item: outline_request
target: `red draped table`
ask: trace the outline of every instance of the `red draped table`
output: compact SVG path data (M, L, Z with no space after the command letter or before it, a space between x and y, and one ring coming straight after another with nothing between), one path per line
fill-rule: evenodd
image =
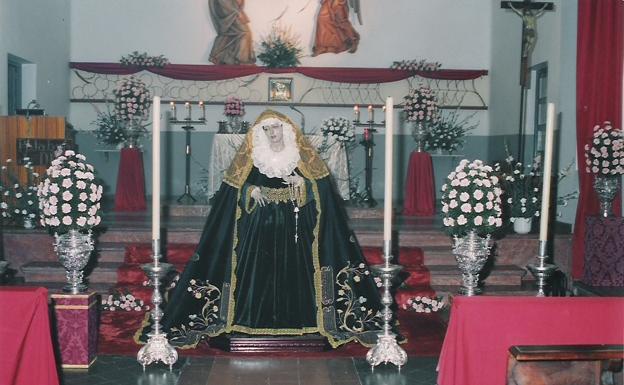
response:
M610 217L606 218L598 216L588 216L586 220L585 254L583 282L591 286L599 286L624 287L624 218L620 217Z
M137 148L125 148L121 150L115 199L115 211L142 211L146 209L145 191L144 170L142 156L142 152Z
M0 385L58 385L59 381L52 344L49 315L47 288L21 287L0 288Z
M435 212L435 199L434 182L432 158L427 152L419 152L413 151L410 157L407 174L405 192L403 215L410 216L433 216Z
M473 385L498 385L506 383L508 350L512 345L585 345L610 344L619 345L624 343L624 298L593 297L549 297L545 298L529 297L454 297L451 311L451 315L438 366L438 385L458 384Z

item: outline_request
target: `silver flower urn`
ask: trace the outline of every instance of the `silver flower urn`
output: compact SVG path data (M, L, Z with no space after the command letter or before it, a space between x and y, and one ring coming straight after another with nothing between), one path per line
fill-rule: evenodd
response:
M471 231L465 237L454 237L453 253L457 262L459 268L462 274L462 285L459 290L460 295L472 296L480 294L483 291L478 287L479 279L479 273L485 264L489 256L490 248L490 237L489 233L485 238L479 237L475 231Z
M78 230L73 229L68 232L63 234L55 234L54 248L59 258L60 262L65 269L68 284L63 287L63 291L73 294L77 294L83 292L87 289L87 285L83 281L83 270L87 264L94 247L94 243L91 231L85 234L79 232Z
M596 192L600 202L600 210L601 216L606 217L612 216L612 202L619 188L620 182L620 176L608 176L596 175L594 181L593 186Z
M411 127L412 134L416 143L416 152L424 152L425 144L428 130L426 125L422 122L412 121L408 121Z

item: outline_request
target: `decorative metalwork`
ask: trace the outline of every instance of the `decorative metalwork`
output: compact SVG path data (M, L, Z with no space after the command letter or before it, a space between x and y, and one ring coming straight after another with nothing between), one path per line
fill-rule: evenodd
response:
M87 285L83 281L83 270L86 266L89 260L90 255L94 248L94 244L91 231L86 234L81 233L77 230L73 229L68 232L60 235L55 233L55 240L54 247L57 254L62 265L66 270L66 276L68 284L63 287L63 291L73 294L77 294L83 292L87 289Z
M369 83L365 84L336 82L309 78L301 74L293 73L292 78L301 96L292 102L269 102L266 87L270 74L265 73L230 79L210 81L176 80L145 71L132 75L144 81L152 95L160 95L164 100L175 101L203 101L207 104L222 104L228 95L237 95L247 103L271 104L335 106L340 107L350 106L355 104L374 105L384 105L385 96L392 96L399 101L410 89L420 84L427 85L435 91L441 108L487 109L487 105L480 92L487 90L487 81L483 78L468 80L452 80L427 78L416 76L404 80L387 83ZM103 102L108 100L124 75L94 73L73 69L71 80L71 99L75 102Z
M391 263L392 258L390 240L384 240L383 254L384 260L383 264L370 266L375 274L382 279L383 287L381 302L384 307L381 311L383 322L383 326L382 333L378 334L378 340L375 346L370 349L367 353L366 358L372 369L381 363L387 364L389 362L395 365L400 369L407 361L407 354L398 344L396 340L396 335L392 331L391 322L393 318L393 314L390 308L394 301L390 290L392 281L397 274L403 269L401 265Z
M537 258L538 261L537 264L529 264L527 267L537 280L538 290L536 297L545 297L545 290L544 290L550 276L557 270L557 266L546 262L548 258L546 251L547 249L547 241L543 240L539 240L539 250Z
M490 237L489 233L485 238L480 237L475 231L471 231L464 237L454 237L454 245L452 250L462 275L462 285L459 290L460 295L472 296L480 294L483 291L478 287L479 281L479 273L485 264L488 258L490 249Z
M421 122L410 121L406 121L406 124L409 124L411 127L412 134L416 143L416 152L424 152L425 143L428 131L428 127Z
M364 127L362 139L360 143L364 148L365 152L365 189L362 201L369 207L374 207L377 205L377 201L373 198L372 187L373 154L374 155L373 149L375 145L373 135L377 131L375 127L383 127L385 123L376 123L372 120L363 123L359 121L359 114L358 112L357 116L358 118L352 122L355 127Z
M152 301L153 306L151 311L152 329L148 336L148 342L139 351L137 355L138 362L143 366L143 370L151 363L160 361L169 366L170 371L178 358L178 354L175 348L169 344L165 334L161 330L160 321L162 318L163 312L160 307L162 300L162 296L160 290L161 279L167 275L173 268L172 264L160 262L160 240L152 240L153 262L141 265L142 268L148 276L153 286Z
M606 218L612 216L612 202L615 197L620 185L620 176L606 176L596 175L594 181L593 186L596 192L600 202L600 207L601 215Z

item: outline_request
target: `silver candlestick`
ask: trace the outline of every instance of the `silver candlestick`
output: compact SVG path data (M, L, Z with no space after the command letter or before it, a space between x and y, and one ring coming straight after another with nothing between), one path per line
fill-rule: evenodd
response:
M149 277L153 286L151 318L152 320L152 329L148 336L148 342L139 351L137 355L138 362L143 366L143 370L151 363L160 361L169 366L170 371L178 358L178 354L175 348L170 345L166 337L166 333L162 333L160 323L163 313L160 307L162 301L162 297L160 293L160 281L173 267L170 263L160 263L160 240L152 240L153 254L153 263L149 263L141 265L142 268Z
M391 323L393 316L392 311L390 307L393 303L393 298L390 291L392 279L402 270L402 266L390 263L392 258L390 244L390 240L384 240L384 245L383 256L386 263L370 266L374 274L382 279L383 286L384 290L381 298L381 302L384 307L381 311L383 319L383 328L382 333L378 334L378 339L376 345L367 352L366 359L372 369L381 363L387 364L389 362L395 364L400 369L407 361L407 353L398 344L396 340L396 336L391 329Z
M545 263L548 258L546 251L547 241L543 240L539 240L539 250L537 258L538 262L537 264L529 264L527 267L538 281L538 288L537 297L544 297L545 293L544 289L546 285L548 278L557 270L557 266L555 264Z

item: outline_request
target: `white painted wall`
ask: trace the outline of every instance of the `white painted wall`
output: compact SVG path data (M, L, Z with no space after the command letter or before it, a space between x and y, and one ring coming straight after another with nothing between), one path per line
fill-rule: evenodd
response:
M37 66L36 87L36 98L48 115L66 116L68 112L69 74L67 63L69 55L70 39L69 27L70 0L0 0L0 114L7 114L7 54L12 54L22 58ZM27 91L32 94L32 87Z

